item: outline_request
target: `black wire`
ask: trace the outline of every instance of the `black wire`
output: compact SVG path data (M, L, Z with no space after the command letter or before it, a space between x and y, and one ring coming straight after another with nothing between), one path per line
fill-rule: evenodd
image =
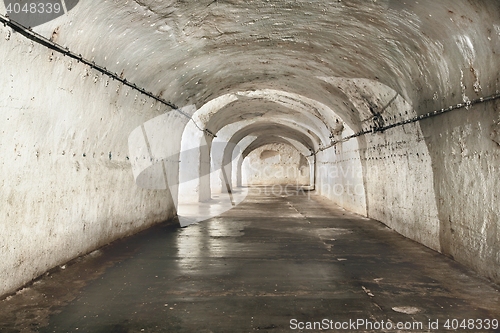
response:
M375 127L370 130L365 130L361 131L349 136L333 142L329 145L321 148L311 154L310 156L316 155L320 152L331 148L340 143L342 143L363 135L379 132L383 132L389 129L420 121L426 119L434 117L453 111L479 104L495 100L500 98L500 93L492 95L473 100L466 103L461 103L442 109L429 112L425 114L391 124L385 126Z
M192 117L184 112L177 106L173 103L153 94L142 87L138 87L135 83L129 81L125 78L120 77L119 75L110 71L105 67L97 65L94 61L91 61L85 58L81 54L77 54L37 33L17 22L0 14L0 20L4 25L10 27L17 32L29 39L48 48L78 61L89 66L94 69L111 78L118 81L127 86L169 107L191 120L199 130L215 137L217 136L206 129L202 129L192 118Z
M68 49L36 33L17 22L0 15L0 22L7 25L27 38L69 57L77 60L104 74L145 95L167 106L183 115L191 120L199 130L215 137L217 136L207 129L203 129L187 114L181 110L174 104L150 92L123 78L101 66L97 65L92 61L83 58L81 54L75 54ZM377 126L370 130L365 130L354 134L345 138L333 142L326 147L323 147L312 153L310 156L316 155L320 152L333 147L339 143L345 142L354 138L371 133L382 132L389 129L420 121L429 118L437 116L445 113L474 105L491 101L500 98L500 92L490 96L473 100L466 103L462 103L443 109L434 111L405 120L384 126Z

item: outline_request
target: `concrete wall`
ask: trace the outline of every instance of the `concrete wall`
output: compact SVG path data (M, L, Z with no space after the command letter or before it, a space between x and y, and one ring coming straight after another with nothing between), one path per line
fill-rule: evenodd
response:
M436 250L440 251L439 238L439 223L432 176L433 172L430 155L419 122L390 129L382 133L369 134L359 139L361 163L362 162L365 181L367 214L371 218L381 221L403 235ZM383 111L385 122L391 123L403 118L410 118L416 115L414 108L398 95Z
M432 166L433 184L436 195L435 199L439 215L439 239L442 252L471 267L500 284L500 115L500 101L476 105L469 109L465 109L428 121L422 122L422 128L430 155L420 159L430 159Z
M316 187L319 193L347 209L380 221L405 236L452 257L496 282L500 282L500 218L499 214L500 200L500 103L496 101L482 104L416 123L390 129L382 133L369 134L318 154L318 171ZM414 110L401 100L397 100L385 111L387 115L404 115L409 118L414 115ZM360 179L364 187L364 194L361 190ZM360 170L360 160L363 173L354 172Z
M277 184L282 185L309 185L310 177L309 163L306 158L290 145L280 143L278 144L268 144L256 149L245 158L242 168L243 185L273 185Z
M433 171L429 152L419 122L367 135L345 142L318 154L318 182L317 187L320 193L347 209L380 221L405 236L436 250L440 250L439 239L439 223L432 176ZM360 129L366 129L377 125L375 114L379 114L385 124L389 124L416 116L414 108L392 89L375 81L360 79L348 79L332 78L327 80L343 91L360 114ZM352 135L353 131L346 125L342 132L335 139Z
M405 236L436 250L440 251L439 238L439 224L433 184L431 158L418 124L413 124L400 128L391 129L382 134L370 134L360 139L362 148L358 147L358 140L352 140L318 154L318 164L317 189L320 194L330 199L340 206L357 213L380 221Z
M431 158L421 132L419 124L413 124L389 130L382 134L376 134L365 137L367 147L361 151L365 180L368 216L382 222L403 235L438 251L440 250L439 239L439 224L433 184Z
M316 177L316 190L319 194L328 198L338 205L348 210L364 216L367 214L366 206L365 185L359 147L357 140L351 140L346 142L339 144L332 148L319 153L317 156ZM352 129L346 128L340 136L346 137L353 134Z
M79 63L52 52L1 26L0 31L0 71L2 75L0 82L0 134L0 189L0 295L11 292L49 269L116 239L134 233L151 225L171 218L175 213L169 192L142 190L136 186L128 158L128 137L132 130L163 112L164 107Z

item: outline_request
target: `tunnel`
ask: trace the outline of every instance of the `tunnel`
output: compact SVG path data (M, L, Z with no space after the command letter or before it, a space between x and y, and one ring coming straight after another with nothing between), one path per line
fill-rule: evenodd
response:
M23 7L29 0L0 2L1 177L0 264L0 321L13 330L39 317L38 330L49 325L48 313L15 321L12 316L30 300L22 298L60 273L60 279L91 289L91 282L80 282L129 261L120 259L142 238L173 248L178 269L196 266L204 274L212 274L211 258L203 263L206 253L239 258L249 251L262 260L247 263L248 270L276 255L266 244L272 241L283 246L282 259L295 264L309 251L292 252L292 246L312 237L325 248L310 252L314 268L305 269L303 278L313 285L320 275L327 280L340 273L349 285L359 280L341 270L352 262L341 245L367 247L366 256L356 253L358 274L369 274L359 267L380 262L381 256L408 266L392 269L411 276L420 269L410 267L416 250L423 251L434 274L419 285L449 281L449 293L467 293L476 320L490 320L489 330L498 331L500 268L500 9L499 1L455 0L345 0L323 1L285 0L225 0L31 1L35 6ZM319 297L316 303L306 303L290 310L259 324L236 321L212 328L216 332L299 330L319 319L311 309L317 305L333 316L336 296ZM394 316L424 314L425 305L415 305L416 312L381 302L372 310L354 305L341 313L347 321L356 313L386 309ZM374 286L362 282L352 293L375 301L382 276L369 276ZM194 314L160 329L145 329L152 332L196 331L189 323L200 316ZM269 277L248 271L244 278L276 280L276 287L285 281L276 273L293 269L278 265L266 267ZM76 268L90 260L100 261L106 251L115 258L98 269ZM59 292L57 305L45 306L45 310L78 300L77 294ZM269 290L267 303L255 307L261 311L272 303L279 310L279 291ZM224 316L243 318L250 311L227 305ZM464 319L465 307L456 306L448 319ZM169 285L173 294L182 293L182 281L173 279ZM235 241L240 233L254 237L244 245ZM433 310L428 310L423 325L430 329ZM384 248L373 245L377 237L384 237ZM108 326L107 332L136 332ZM258 296L264 295L249 287L244 294ZM237 242L223 252L222 241ZM228 284L244 277L229 275ZM160 301L167 311L174 302ZM361 233L348 242L355 229ZM188 261L197 254L201 261ZM260 223L258 233L251 223Z

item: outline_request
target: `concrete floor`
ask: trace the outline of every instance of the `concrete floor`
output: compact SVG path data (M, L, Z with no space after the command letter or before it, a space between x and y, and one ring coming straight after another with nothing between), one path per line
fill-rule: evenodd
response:
M301 191L288 191L289 196L273 195L269 188L253 188L243 203L220 216L183 229L167 225L158 226L127 239L120 241L56 269L16 294L0 302L0 332L260 332L320 331L292 329L299 324L327 319L338 323L361 320L369 321L376 326L372 329L365 325L343 331L394 332L398 329L376 329L377 322L408 323L422 323L422 328L415 326L406 332L450 332L443 327L448 319L481 319L486 326L486 320L500 319L500 295L499 288L447 258L399 235L373 220L365 219L335 207L323 198ZM500 332L496 329L480 329L476 326L469 332ZM439 329L429 329L429 322L439 321Z

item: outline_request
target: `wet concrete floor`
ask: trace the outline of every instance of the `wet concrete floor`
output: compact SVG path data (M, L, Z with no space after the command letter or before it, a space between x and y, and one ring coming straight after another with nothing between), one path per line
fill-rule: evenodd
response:
M455 325L458 332L500 332L494 327L500 317L500 287L490 283L453 261L397 234L379 223L350 213L336 207L325 199L300 191L288 191L288 195L275 195L267 188L253 188L244 202L222 215L184 229L165 224L120 241L56 269L14 295L0 302L0 332L190 332L311 332L328 331L355 332L452 332ZM465 323L473 328L462 329L463 320L475 319ZM444 327L449 319L450 330Z

